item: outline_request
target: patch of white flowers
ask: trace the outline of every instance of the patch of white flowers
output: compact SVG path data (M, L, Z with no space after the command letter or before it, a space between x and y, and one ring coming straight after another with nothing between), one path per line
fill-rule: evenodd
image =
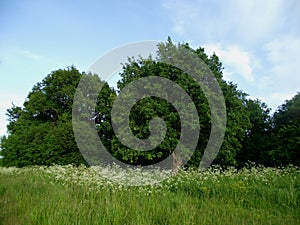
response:
M122 169L116 166L109 167L99 166L95 166L87 167L83 165L79 166L67 165L64 166L58 165L53 166L36 166L20 168L12 167L6 168L0 166L0 175L3 174L14 176L19 174L32 173L39 175L49 180L54 183L59 183L65 186L71 187L75 185L84 186L87 190L98 191L107 189L113 192L126 189L144 192L149 194L154 193L164 193L163 190L167 189L172 191L187 187L204 192L209 192L212 187L226 186L233 189L242 190L256 183L268 185L278 182L278 177L282 175L290 175L291 182L299 178L300 172L300 167L291 166L279 168L270 168L259 166L252 166L248 168L244 168L238 171L232 167L225 169L217 166L213 166L205 170L182 170L172 177L172 171L168 171L156 169L143 171L142 167L134 170L130 169Z

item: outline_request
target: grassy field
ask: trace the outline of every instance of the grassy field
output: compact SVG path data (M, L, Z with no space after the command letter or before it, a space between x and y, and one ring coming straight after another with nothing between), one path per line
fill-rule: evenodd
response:
M293 167L282 168L278 169L272 168L254 167L236 172L233 168L222 171L218 168L213 168L203 171L184 171L169 179L155 185L137 186L128 186L116 183L100 177L95 167L90 168L66 166L52 166L52 167L0 168L0 224L25 224L32 225L37 224L41 225L48 224L58 225L77 224L87 225L92 224L126 224L130 225L169 224L248 224L300 224L300 169Z

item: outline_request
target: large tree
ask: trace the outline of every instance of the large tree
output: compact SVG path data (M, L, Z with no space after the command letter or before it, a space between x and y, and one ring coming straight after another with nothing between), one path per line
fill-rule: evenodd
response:
M190 50L203 60L212 72L223 92L225 98L227 119L226 133L223 144L217 157L214 163L225 165L237 165L237 155L242 146L241 143L245 135L245 130L250 127L249 116L246 110L245 103L245 98L246 94L238 90L236 85L223 81L222 64L214 53L211 57L206 55L203 48L193 49L187 44L174 45L169 37L168 42L159 44L158 57L158 63L150 58L146 59L141 58L137 60L132 59L124 65L121 75L121 79L118 83L118 89L122 89L132 82L141 78L152 76L158 76L175 82L182 87L191 98L197 110L199 117L199 123L201 128L197 148L187 165L190 166L198 166L209 139L211 130L211 114L209 104L203 91L196 81L183 71L173 66L160 62L163 61L169 61L174 64L187 63L182 56L188 53L183 48ZM115 137L112 143L112 150L114 155L118 158L128 163L146 165L150 163L157 162L171 154L178 143L178 139L180 135L180 118L174 107L166 101L160 98L154 97L144 98L135 105L132 110L130 116L130 125L131 129L136 136L143 139L148 137L151 134L149 130L149 121L156 116L163 118L167 126L167 130L166 137L159 146L152 151L143 152L143 151L130 150Z
M85 162L78 148L74 138L72 124L72 111L73 99L76 88L83 74L78 71L73 65L71 67L54 71L45 77L42 82L37 83L29 94L23 106L23 107L13 106L7 112L9 123L7 127L8 131L8 137L3 137L1 141L1 155L3 156L2 163L5 166L49 165L54 164L68 164L72 163L77 165ZM98 119L99 121L105 112L105 107L100 107L103 102L111 100L105 96L107 92L114 93L106 84L105 91L99 96L98 107L99 114ZM105 132L104 124L99 129ZM97 76L93 76L98 80Z

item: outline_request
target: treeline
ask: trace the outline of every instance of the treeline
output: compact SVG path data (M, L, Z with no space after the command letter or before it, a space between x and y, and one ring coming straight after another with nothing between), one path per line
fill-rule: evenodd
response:
M165 43L161 43L158 47L158 59L169 59L175 64L186 63L180 56L188 49L202 59L212 72L223 93L226 107L226 132L219 152L213 163L225 166L231 166L242 167L249 161L268 166L278 166L290 164L299 165L300 139L300 93L288 100L271 116L268 106L259 100L254 100L247 98L247 93L242 91L234 84L223 79L223 69L222 64L216 54L208 56L203 48L193 49L187 43L175 45L170 39ZM180 117L175 107L164 99L156 97L146 97L137 102L130 112L130 117L129 125L132 133L139 139L146 139L152 134L148 124L152 118L159 117L163 119L167 128L165 137L157 147L150 151L139 151L128 148L115 136L111 122L111 112L114 100L118 97L120 90L132 82L141 78L152 76L158 76L175 82L191 97L200 118L196 122L200 127L199 139L194 152L186 166L198 166L208 143L212 127L209 103L204 92L195 80L178 68L149 58L141 59L130 59L124 64L116 90L101 80L98 76L89 74L90 78L103 84L102 89L98 96L94 115L84 115L86 121L90 121L90 125L96 129L99 137L109 153L119 160L134 165L147 165L155 163L169 156L177 146L181 131L182 125ZM7 112L9 123L7 127L8 135L1 138L1 165L6 166L51 165L56 164L87 164L79 150L75 140L72 124L72 111L74 94L81 78L87 74L79 72L75 67L71 67L54 71L45 77L43 81L33 87L22 107L13 105ZM189 147L188 145L182 147L183 151ZM195 129L199 126L191 126L190 129ZM87 89L85 95L89 95L89 90ZM78 108L86 107L86 103ZM195 70L201 76L201 71ZM183 115L189 117L188 113Z

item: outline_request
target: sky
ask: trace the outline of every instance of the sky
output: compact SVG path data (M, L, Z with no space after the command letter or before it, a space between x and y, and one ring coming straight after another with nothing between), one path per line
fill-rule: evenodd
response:
M8 1L0 0L0 135L5 135L7 122L6 110L14 104L21 107L29 92L36 83L41 81L52 71L74 65L80 71L87 71L93 62L111 50L121 45L138 41L153 40L166 41L169 35L174 43L187 42L194 48L203 47L209 56L214 52L219 56L224 68L224 79L237 84L238 88L249 94L251 98L263 100L273 111L286 100L290 99L300 91L300 76L299 72L300 58L300 0L255 0L247 1L229 0L225 1L209 0L163 0L141 1L126 0L94 1L26 0L22 1L12 0Z

